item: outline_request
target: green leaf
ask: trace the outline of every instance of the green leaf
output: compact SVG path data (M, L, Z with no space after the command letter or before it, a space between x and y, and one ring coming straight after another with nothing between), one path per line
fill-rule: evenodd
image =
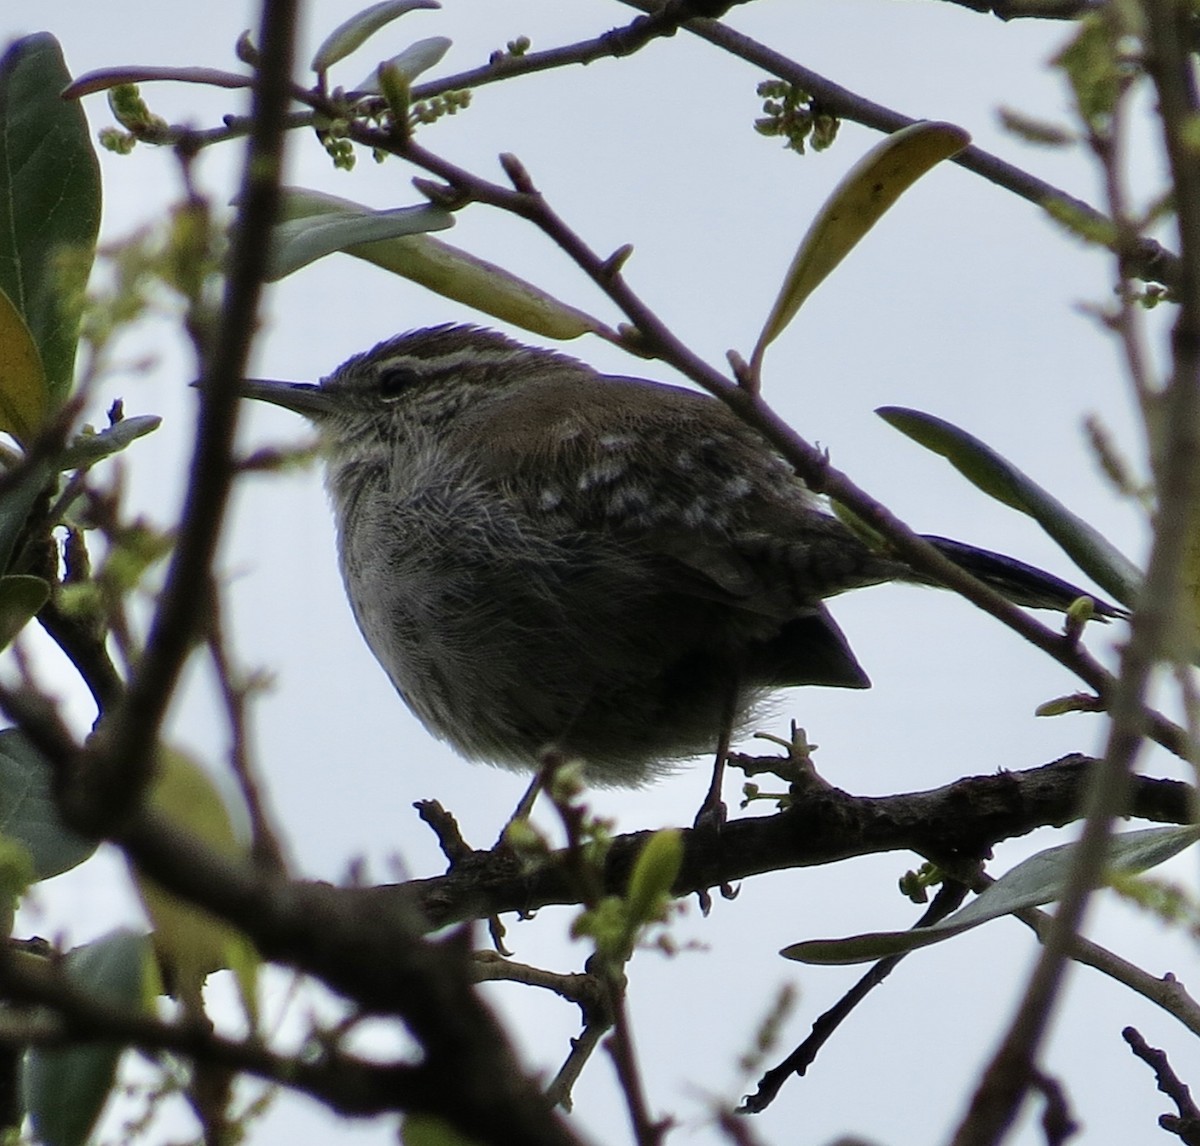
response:
M94 1042L67 1049L33 1049L26 1054L22 1076L22 1090L26 1109L32 1120L34 1137L45 1146L81 1146L86 1142L114 1086L117 1065L124 1048L117 1044ZM145 1012L149 995L148 984L153 981L152 954L147 935L121 929L87 945L71 950L63 959L63 971L76 987L103 1002L133 1012Z
M605 328L598 320L554 298L533 285L498 266L426 235L414 235L346 247L345 252L417 283L435 292L544 337L565 340ZM369 213L370 209L354 202L307 189L286 188L280 216L287 220L340 212L351 214Z
M310 66L314 72L321 73L356 50L372 35L387 24L410 11L417 9L433 9L441 7L437 0L383 0L350 17L331 32L317 49Z
M787 327L805 300L896 201L903 192L939 162L958 153L971 142L967 131L947 123L919 122L897 131L870 150L845 176L814 218L785 276L784 282L757 342L751 361L756 370L768 345Z
M37 880L44 880L73 868L88 858L95 850L97 844L72 832L62 823L52 791L53 777L52 767L20 731L11 728L0 731L0 832L24 845L29 850Z
M433 230L445 229L454 225L454 216L444 209L430 204L382 211L336 212L282 221L273 228L269 267L266 277L270 281L277 281L319 258L364 243L376 242Z
M380 94L379 73L385 69L393 69L410 84L420 75L439 63L453 43L448 37L437 36L416 41L402 52L378 65L371 74L352 90L366 94Z
M6 647L44 605L49 598L50 585L41 578L29 575L9 575L0 577L0 649Z
M45 418L47 401L46 381L39 352L27 325L8 295L0 289L0 431L8 432L21 441L28 441Z
M84 286L92 263L100 217L100 172L81 105L60 98L71 79L56 40L44 32L14 42L0 60L0 285L28 327L44 369L47 409L59 405L71 389Z
M1045 850L1023 861L959 911L931 927L899 932L872 933L841 940L816 940L793 944L780 952L785 958L812 964L847 964L874 960L931 945L1004 915L1057 900L1075 858L1076 842ZM1110 877L1134 875L1163 863L1200 839L1200 827L1162 827L1118 834L1110 839L1109 872Z
M898 407L882 407L876 411L885 421L930 450L947 458L965 477L991 497L1034 518L1083 571L1121 603L1131 607L1141 582L1141 572L1108 540L1010 462L973 435L933 415Z

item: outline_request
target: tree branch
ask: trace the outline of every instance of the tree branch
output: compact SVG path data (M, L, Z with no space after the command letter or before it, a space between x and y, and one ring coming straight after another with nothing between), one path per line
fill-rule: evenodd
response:
M201 347L204 385L200 394L200 412L180 533L141 661L136 665L123 701L103 722L87 754L86 783L78 785L66 810L74 827L97 835L132 805L150 775L159 728L183 665L206 620L197 604L207 598L212 561L233 476L232 447L240 403L238 389L256 327L258 303L266 270L268 237L277 212L285 115L291 98L290 77L298 0L264 0L260 34L261 50L253 101L253 120L242 177L238 217L228 261L223 306L213 329L202 332L210 345Z
M687 31L767 71L812 96L830 114L890 134L917 121L859 95L794 62L782 54L714 20L695 19L682 25ZM1107 216L1083 201L984 150L972 145L962 151L951 161L1044 209L1047 203L1061 204L1072 215L1095 225L1098 232L1109 228ZM1149 238L1142 238L1130 256L1130 271L1140 278L1173 286L1178 282L1180 271L1178 257ZM620 0L627 5L645 11L653 10L653 0Z
M709 833L684 830L684 860L673 891L679 897L768 872L827 864L863 855L906 850L926 857L983 855L998 842L1027 834L1040 827L1061 826L1077 819L1098 761L1076 754L1034 769L966 778L934 790L883 797L856 797L820 782L797 794L792 808L774 815L737 818L724 824L718 841ZM454 864L446 875L394 885L341 889L341 894L365 913L410 904L430 929L510 911L527 911L579 901L568 858L557 852L533 869L508 850L474 851ZM1124 807L1124 814L1165 823L1190 823L1191 786L1179 782L1138 777ZM608 853L604 875L604 894L620 894L649 831L617 836Z

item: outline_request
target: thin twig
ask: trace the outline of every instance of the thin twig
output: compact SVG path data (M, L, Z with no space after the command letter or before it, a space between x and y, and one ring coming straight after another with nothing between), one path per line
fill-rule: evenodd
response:
M814 1020L810 1034L780 1063L766 1072L759 1082L756 1092L744 1100L738 1113L759 1113L769 1106L787 1080L794 1075L804 1076L824 1045L865 999L869 993L884 982L907 953L900 953L878 961L831 1007ZM913 926L913 930L932 926L959 907L968 890L965 884L949 881L942 885L929 908Z
M1126 1027L1121 1034L1137 1058L1147 1063L1155 1073L1158 1089L1174 1102L1178 1112L1177 1116L1163 1115L1159 1117L1159 1125L1178 1137L1187 1146L1200 1146L1200 1110L1191 1097L1190 1090L1174 1071L1164 1051L1148 1045L1139 1031L1133 1027Z
M255 861L275 871L286 872L288 865L280 835L275 830L266 803L250 743L249 724L247 718L247 698L252 688L234 669L224 625L219 594L215 590L209 595L208 612L209 620L208 645L227 717L231 736L230 763L250 818L252 838L251 854Z
M257 1039L235 1040L217 1034L205 1025L188 1020L171 1021L117 1007L74 985L55 963L5 950L0 951L0 982L8 1007L0 1018L0 1045L51 1047L117 1041L149 1051L172 1051L215 1065L284 1084L314 1097L345 1113L372 1114L395 1110L418 1099L426 1084L419 1069L403 1064L380 1064L357 1059L327 1045L320 1055L283 1056L269 1050ZM45 1010L23 1013L11 1004L37 1004Z
M413 100L427 100L451 91L471 89L536 73L627 55L682 28L765 70L811 95L829 114L890 134L914 122L913 118L852 92L713 18L692 15L704 5L653 0L621 0L646 14L627 25L572 44L525 54L498 53L485 65L417 85L411 92ZM1107 222L1102 214L1081 199L980 148L971 145L952 161L1038 206L1055 202L1082 220L1098 224ZM117 84L155 80L208 84L228 88L252 86L250 77L203 68L130 67L105 69L80 76L64 93L73 98L111 88ZM977 10L990 10L1003 19L1027 16L1072 18L1101 6L1088 0L1013 0L992 4L952 0ZM138 138L161 144L185 143L194 148L225 141L250 131L253 117L228 117L224 126L204 131L186 127L148 128ZM1144 280L1173 285L1178 279L1178 257L1149 238L1141 237L1131 260L1131 271ZM311 113L290 115L288 128L311 126Z
M917 121L912 117L873 102L796 63L779 52L715 20L697 19L683 24L685 30L746 61L755 64L811 96L824 112L890 134ZM952 162L1042 208L1049 203L1061 205L1074 216L1096 225L1099 232L1109 223L1104 214L1087 203L972 144L954 157ZM1179 277L1178 257L1149 238L1141 238L1130 260L1130 271L1143 279L1174 286ZM645 11L652 9L654 0L620 0L627 5Z

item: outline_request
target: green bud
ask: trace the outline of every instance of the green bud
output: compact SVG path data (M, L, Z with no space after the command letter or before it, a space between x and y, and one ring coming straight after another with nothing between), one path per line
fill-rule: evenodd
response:
M664 829L654 833L640 852L631 875L625 899L630 925L635 927L661 919L673 885L679 873L684 853L681 832L677 829Z

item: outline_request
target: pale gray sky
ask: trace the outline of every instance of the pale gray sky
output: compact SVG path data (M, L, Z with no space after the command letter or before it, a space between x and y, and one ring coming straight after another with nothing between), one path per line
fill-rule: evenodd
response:
M818 292L768 357L767 394L803 434L829 448L835 463L918 528L1002 549L1072 577L1076 574L1032 523L988 500L872 414L883 403L923 408L981 435L1139 559L1141 526L1099 479L1079 428L1084 414L1099 413L1136 456L1127 392L1112 345L1078 306L1107 298L1107 266L1022 201L950 166L921 182ZM799 158L751 131L759 72L682 33L635 56L481 89L468 112L426 134L427 145L497 178L496 153L514 151L568 221L599 249L634 243L629 280L694 348L719 365L729 347L748 353L805 224L842 174L878 137L847 124L833 152ZM247 481L224 553L239 657L278 678L257 712L257 741L272 801L303 873L335 880L360 856L376 878L441 870L434 842L410 808L416 798L442 799L476 845L490 844L525 784L521 777L465 763L430 738L406 711L359 638L338 583L324 495L317 472ZM824 776L856 793L881 793L937 786L961 775L1027 767L1102 746L1103 724L1088 717L1034 720L1035 705L1077 687L1065 672L961 601L934 592L886 586L834 602L834 611L875 683L871 693L787 692L763 730L782 735L792 717L808 729ZM915 912L893 889L913 858L896 855L754 880L704 921L690 904L678 938L705 948L640 956L630 972L635 1030L655 1110L679 1115L678 1143L718 1142L704 1118L705 1096L739 1097L733 1063L782 982L798 984L802 996L778 1059L858 973L798 968L775 955L787 942L909 925ZM820 1145L846 1131L883 1143L939 1142L957 1118L1033 956L1033 941L1018 923L1003 921L911 959L752 1127L766 1142ZM959 122L983 145L1090 199L1098 179L1080 156L1029 148L997 128L1000 104L1052 119L1064 109L1063 86L1044 64L1068 32L1064 26L998 21L930 0L761 1L733 11L730 23L851 89L909 115ZM270 289L254 369L263 376L315 380L351 354L406 328L479 316L356 261L335 256ZM1148 1139L1163 1101L1118 1036L1124 1024L1141 1025L1151 1043L1184 1046L1173 1021L1088 971L1075 975L1045 1067L1064 1078L1089 1142ZM2 17L0 35L52 30L75 73L122 62L235 67L233 41L256 20L246 2L146 5L44 0L36 16ZM442 11L410 14L341 67L348 84L416 37L446 34L456 42L442 68L465 69L522 32L540 49L593 34L632 17L619 3L446 0ZM112 380L128 411L164 413L164 428L126 456L131 496L160 522L175 514L193 415L192 362L166 322L135 330L122 349L154 366ZM473 207L448 238L611 320L617 316L566 260L522 223ZM117 865L100 860L46 887L29 928L85 940L137 912L113 887ZM141 148L128 158L105 157L105 239L116 240L153 219L179 191L170 155ZM382 207L417 201L402 164L362 162L351 177L334 171L311 137L294 138L288 179ZM537 1068L551 1072L577 1028L573 1009L514 987L492 990ZM625 829L689 823L707 780L697 768L642 791L596 794ZM1195 952L1121 908L1100 910L1100 936L1156 973L1191 973ZM577 1119L600 1142L626 1142L627 1127L605 1058L596 1058L577 1091ZM518 959L576 970L586 952L562 939L569 915L551 910L509 931ZM218 763L225 739L202 671L172 719L175 738ZM144 93L159 113L207 125L239 106L229 94L162 84ZM284 1099L259 1130L259 1144L338 1139L311 1103ZM299 441L306 428L282 410L249 410L246 442ZM238 155L228 147L199 163L199 180L219 204L229 200ZM671 376L586 339L565 348L608 370ZM327 0L309 6L302 57L354 6ZM344 1131L353 1141L386 1143L392 1127L381 1120ZM999 866L1063 838L1048 834L1003 850ZM85 105L95 129L109 122L102 97ZM1103 654L1120 634L1116 627L1092 637ZM1041 1141L1029 1125L1018 1141Z

